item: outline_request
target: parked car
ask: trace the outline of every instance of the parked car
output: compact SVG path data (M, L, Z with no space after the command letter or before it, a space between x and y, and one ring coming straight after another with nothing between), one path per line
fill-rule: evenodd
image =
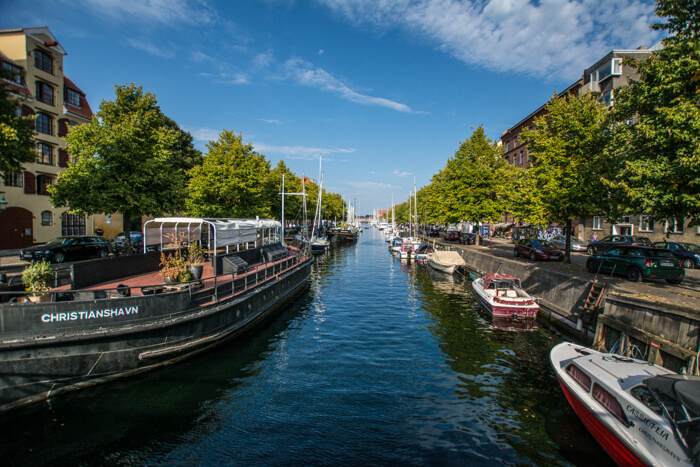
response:
M428 237L439 237L440 235L440 230L435 228L431 229L429 229L427 233L428 235Z
M615 246L628 245L646 245L650 246L652 242L649 238L640 236L622 235L610 235L599 241L588 243L587 248L588 255L602 253Z
M465 233L461 235L460 240L459 240L461 244L472 245L474 245L476 242L477 235L473 233Z
M130 238L132 246L136 247L143 244L143 233L139 231L130 231ZM124 245L126 236L125 232L121 232L114 237L114 242L119 245Z
M685 273L680 260L676 259L669 250L656 248L649 246L628 246L624 245L613 247L605 253L592 255L588 259L586 265L589 272L594 273L600 272L624 275L631 281L636 282L646 279L663 279L672 284L679 284L683 281Z
M55 263L61 263L67 260L76 260L99 257L105 257L109 255L108 243L104 238L97 236L63 236L51 240L44 244L22 249L20 253L20 258L27 261L36 260L48 260Z
M459 241L460 237L460 232L456 231L448 231L445 235L444 239L446 240L444 241Z
M543 260L562 261L564 257L564 253L560 250L556 248L549 242L545 240L530 238L515 241L514 254L515 257L528 257L532 260Z
M700 245L690 243L668 242L656 242L652 245L657 248L662 248L670 250L675 257L681 261L683 267L687 269L700 268Z
M570 248L572 252L581 251L587 251L587 244L577 239L578 238L570 237ZM551 244L557 248L565 252L566 244L566 237L563 235L558 235L553 237L550 241Z

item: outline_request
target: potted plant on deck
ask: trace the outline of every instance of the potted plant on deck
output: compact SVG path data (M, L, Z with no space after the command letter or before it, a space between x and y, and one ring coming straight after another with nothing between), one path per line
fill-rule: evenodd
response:
M192 278L188 268L188 259L182 253L184 242L184 235L181 231L180 233L166 235L171 241L165 247L174 251L169 254L161 251L161 261L160 265L161 269L160 273L166 283L188 282Z
M41 302L50 300L51 296L42 292L48 291L54 278L54 272L51 268L49 262L43 260L41 261L32 261L24 270L22 274L22 280L25 290L29 292L28 296L30 301L35 302Z
M200 243L196 242L191 242L188 249L188 261L189 267L188 269L191 275L193 280L201 280L203 271L203 267L205 262L205 252L203 248Z

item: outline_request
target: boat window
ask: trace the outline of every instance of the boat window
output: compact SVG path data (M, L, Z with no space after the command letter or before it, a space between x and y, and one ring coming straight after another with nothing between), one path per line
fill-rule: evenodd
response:
M591 378L575 365L571 363L566 369L567 373L583 388L588 392L591 387Z
M624 412L622 407L615 397L596 383L594 383L592 392L593 398L597 401L622 423L626 426L629 426L629 422Z
M630 391L633 396L642 402L657 413L661 415L661 408L649 390L643 384L634 388Z

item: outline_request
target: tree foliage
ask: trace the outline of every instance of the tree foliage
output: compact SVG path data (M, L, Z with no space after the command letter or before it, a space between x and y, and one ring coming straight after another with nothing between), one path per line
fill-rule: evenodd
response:
M132 84L116 86L116 100L101 102L99 111L90 123L72 127L66 138L68 152L74 160L64 172L59 174L57 183L51 187L52 202L55 207L68 206L71 210L86 214L107 213L122 213L124 220L124 231L128 233L131 218L147 215L157 216L167 212L173 213L181 211L184 207L186 179L185 170L198 160L191 143L191 136L178 128L176 124L162 113L154 95Z
M667 21L651 27L669 32L662 49L654 52L647 60L625 60L625 66L635 66L641 74L640 80L630 82L631 86L616 92L614 116L617 123L611 152L617 160L619 170L610 180L612 185L622 188L628 197L627 205L630 211L650 214L660 219L691 217L691 225L700 224L700 7L695 0L657 0L656 14Z
M233 131L223 130L217 141L210 141L207 145L208 150L204 158L203 164L190 170L189 195L187 202L187 213L192 216L234 218L266 218L272 215L271 207L274 200L280 197L274 193L274 186L270 173L270 164L264 156L254 151L251 143L242 143L242 135L236 135Z
M5 80L11 80L15 74L10 70L0 68L0 174L8 174L12 171L21 171L23 163L35 161L36 155L34 143L33 117L25 117L17 116L17 109L23 100L13 97L9 89L9 83Z

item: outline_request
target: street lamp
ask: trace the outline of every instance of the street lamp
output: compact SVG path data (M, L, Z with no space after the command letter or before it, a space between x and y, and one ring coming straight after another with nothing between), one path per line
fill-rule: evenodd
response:
M0 199L0 213L4 212L6 210L8 203L5 199L5 195L4 194L5 192L0 191L0 194L2 194L2 196Z

